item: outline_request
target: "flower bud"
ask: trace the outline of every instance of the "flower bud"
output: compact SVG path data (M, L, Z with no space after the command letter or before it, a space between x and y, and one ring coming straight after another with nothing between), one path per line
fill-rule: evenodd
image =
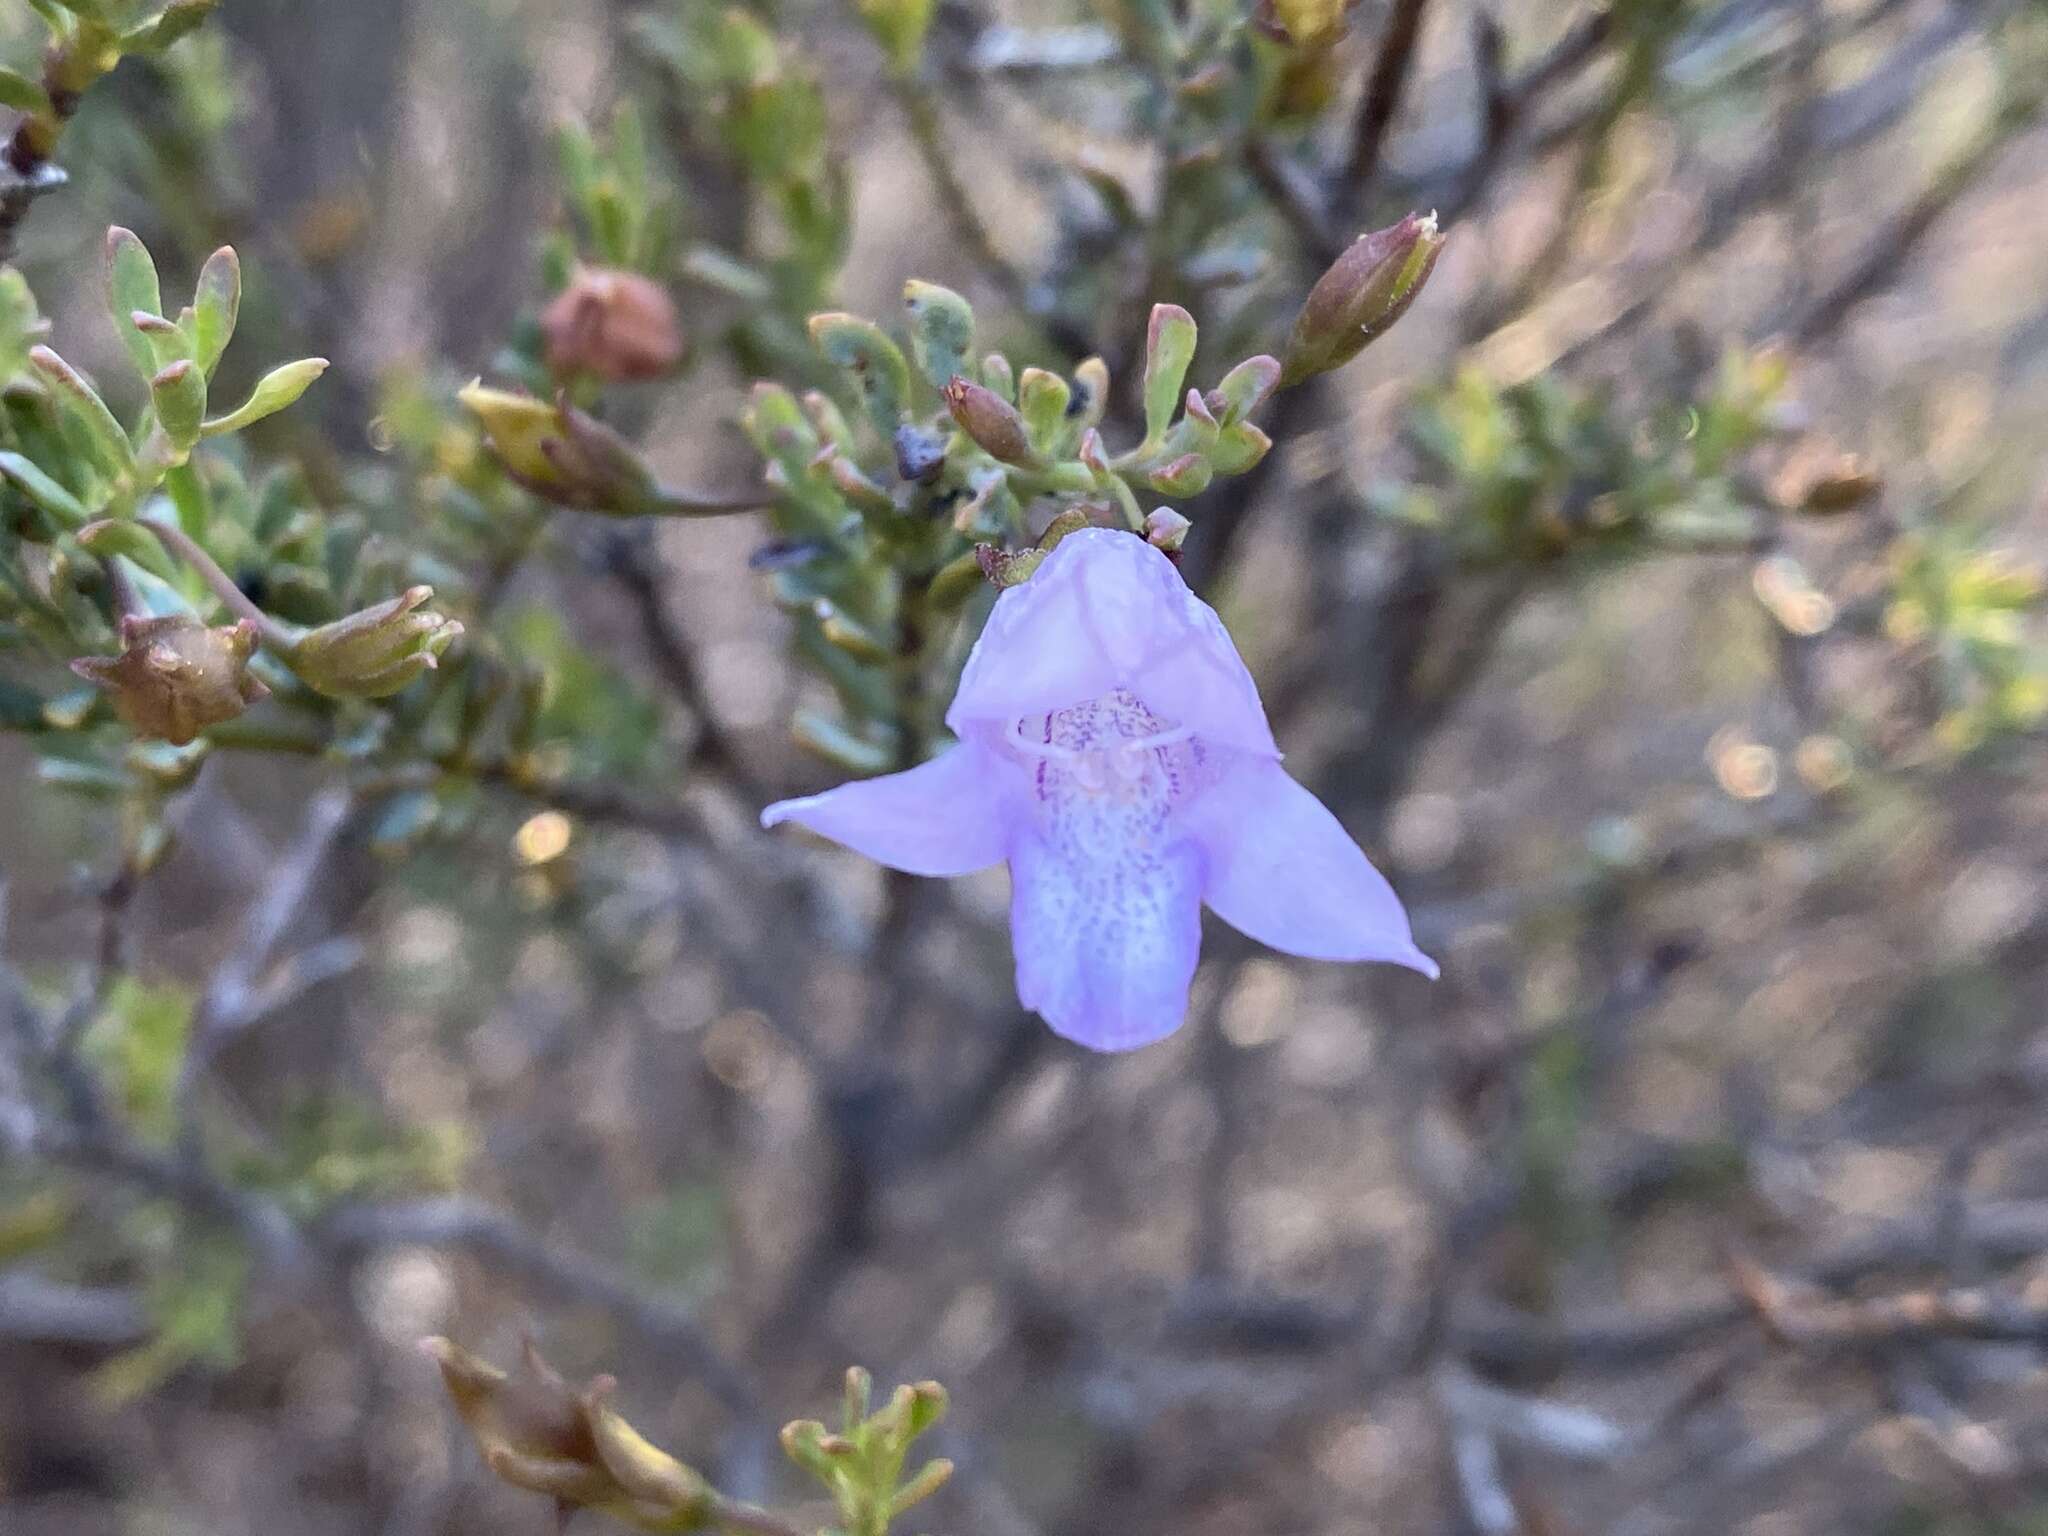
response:
M955 422L986 452L1001 462L1020 465L1033 462L1035 457L1023 418L1017 409L988 388L956 375L944 386L944 398Z
M267 696L268 690L246 670L259 642L256 627L249 619L216 629L184 614L164 617L124 617L119 624L123 652L117 657L90 657L73 660L72 671L110 693L116 714L137 733L185 746L207 727L239 717L249 706Z
M686 347L672 301L663 286L640 274L624 270L578 266L563 291L544 309L540 321L547 366L560 377L589 373L611 382L643 380L663 375L678 365Z
M1179 551L1191 526L1190 520L1170 508L1161 507L1147 515L1144 532L1147 542L1171 556Z
M461 624L433 611L417 611L432 595L432 588L423 585L308 632L295 643L286 659L294 672L314 690L330 697L382 698L400 690L424 672L436 667L438 658L463 631Z
M548 491L558 502L612 515L633 516L654 510L664 499L664 492L652 470L620 433L563 400L557 405L562 436L541 438L539 447L559 479Z
M1297 318L1283 356L1283 383L1291 385L1343 365L1397 321L1425 284L1444 243L1433 214L1425 217L1410 214L1394 226L1360 236L1341 254L1314 286Z
M548 1495L564 1505L593 1507L643 1527L686 1532L707 1527L720 1500L699 1474L650 1444L606 1403L615 1384L601 1376L578 1392L545 1361L529 1341L516 1371L506 1373L439 1337L422 1340L420 1349L439 1365L447 1392L493 1473L515 1487Z
M529 490L556 503L619 516L634 516L656 511L682 510L683 498L665 491L651 470L623 436L562 399L553 404L519 393L488 388L474 381L459 392L458 399L476 415L500 464L511 478Z
M458 400L475 414L498 458L509 473L529 487L546 492L558 486L562 479L542 447L543 440L562 437L566 430L557 408L551 403L517 392L490 388L475 380L458 392Z

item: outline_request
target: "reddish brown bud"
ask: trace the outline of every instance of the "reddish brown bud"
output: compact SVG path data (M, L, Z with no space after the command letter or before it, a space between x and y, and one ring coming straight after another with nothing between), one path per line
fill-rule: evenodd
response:
M1283 382L1290 385L1343 365L1398 320L1426 282L1444 243L1433 214L1426 217L1410 214L1394 226L1360 236L1339 256L1312 289L1294 325L1283 358Z
M944 399L955 422L990 456L1004 463L1026 464L1035 458L1021 413L992 390L956 375L944 386Z
M686 346L671 298L662 286L641 274L617 269L578 267L561 293L543 311L540 322L547 364L556 375L564 377L586 372L612 382L650 379L668 373L682 358Z

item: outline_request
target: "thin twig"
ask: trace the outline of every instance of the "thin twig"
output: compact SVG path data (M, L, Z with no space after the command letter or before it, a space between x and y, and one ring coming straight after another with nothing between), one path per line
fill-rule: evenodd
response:
M650 530L627 530L608 535L602 545L603 567L631 599L644 642L655 660L660 677L691 717L695 738L692 756L694 766L725 775L741 794L753 800L761 793L745 760L711 708L693 646L675 621L658 575Z
M1423 20L1430 0L1394 0L1361 98L1352 138L1352 147L1344 168L1341 198L1346 208L1361 208L1367 203L1382 160L1384 147L1412 69Z
M555 1248L507 1214L465 1198L453 1197L345 1207L330 1213L316 1228L319 1238L347 1252L413 1245L468 1251L544 1290L573 1301L594 1303L619 1317L646 1338L672 1349L726 1408L741 1418L757 1418L762 1410L759 1392L747 1376L718 1350L694 1314L673 1301L643 1289L619 1273L582 1254Z
M2048 106L2048 89L2008 105L1995 121L1888 225L1871 242L1850 269L1789 322L1787 328L1795 340L1806 345L1836 330L1854 308L1891 284L1941 218L1977 184L1992 163L2013 140L2040 120Z
M318 892L320 878L354 803L347 791L329 790L313 799L292 849L275 865L271 878L250 904L239 941L214 971L194 1016L175 1093L182 1154L194 1160L199 1154L198 1089L221 1050L271 1010L279 999L275 991L258 985L278 946ZM361 954L360 945L325 956L314 970L332 976L336 962ZM295 996L309 984L302 975L291 989Z

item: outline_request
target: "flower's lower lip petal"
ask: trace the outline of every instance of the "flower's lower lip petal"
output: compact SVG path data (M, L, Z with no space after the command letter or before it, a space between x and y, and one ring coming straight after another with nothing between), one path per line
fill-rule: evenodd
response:
M1435 980L1439 967L1415 946L1407 914L1393 890L1334 816L1274 761L1246 756L1234 763L1226 776L1180 812L1180 827L1200 843L1208 866L1203 896L1213 911L1243 933L1273 948L1308 958L1342 961L1381 961L1405 965Z
M1171 1035L1183 1022L1200 940L1200 854L1189 843L1160 849L1097 848L1085 861L1053 848L1037 834L1026 834L1012 852L1012 927L1019 998L1062 1036L1097 1051L1127 1051Z
M1005 812L1007 787L1016 770L978 743L966 742L909 771L846 784L823 794L774 803L760 814L764 828L792 820L887 866L916 875L945 877L963 875L1004 861L1011 832Z

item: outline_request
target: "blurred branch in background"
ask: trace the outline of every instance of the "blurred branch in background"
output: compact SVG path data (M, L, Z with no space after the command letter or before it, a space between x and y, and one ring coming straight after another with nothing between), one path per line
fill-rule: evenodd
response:
M1115 1531L1783 1531L2019 1536L2044 1520L2042 1076L2043 358L2044 29L2038 6L1934 0L1659 0L1485 8L1457 0L1041 7L648 0L608 7L404 0L335 8L42 0L0 25L0 717L9 908L0 975L0 1526L27 1534L204 1523L224 1531L541 1529L548 1498L645 1529ZM996 595L1080 525L1142 533L1230 622L1295 772L1388 867L1446 976L1435 988L1210 943L1181 1036L1117 1061L1074 1052L1014 1002L1000 880L924 885L755 831L765 801L933 756L961 663ZM849 1358L953 1396L913 1385L877 1408ZM913 1426L949 1459L906 1466ZM452 1446L444 1386L480 1449Z

